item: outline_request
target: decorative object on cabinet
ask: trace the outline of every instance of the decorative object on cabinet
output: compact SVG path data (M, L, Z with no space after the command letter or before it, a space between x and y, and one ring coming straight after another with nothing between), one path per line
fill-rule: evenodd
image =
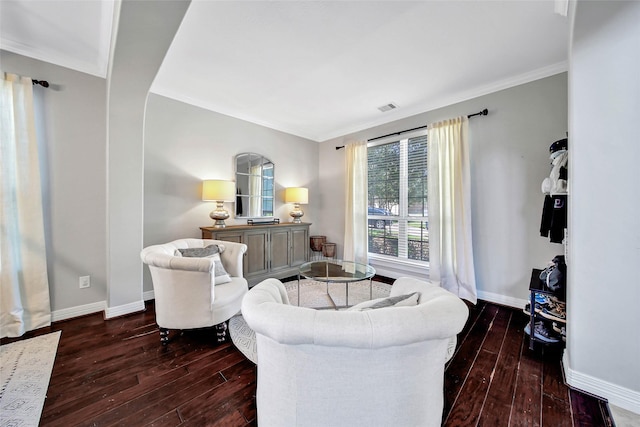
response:
M291 187L285 189L285 194L284 198L286 203L294 203L294 209L290 212L290 216L293 217L293 223L301 223L301 217L305 214L300 207L300 204L308 204L308 189L301 187Z
M236 218L268 218L273 217L274 211L275 167L273 162L260 154L252 153L242 153L235 156L236 179Z
M248 247L243 265L243 274L251 286L269 277L282 279L296 275L299 266L308 261L309 255L309 231L310 223L281 223L279 224L255 225L235 225L220 229L213 227L200 227L203 239L213 239L243 243Z
M248 219L247 222L248 225L264 225L275 224L279 224L280 222L279 218L261 218L259 219Z
M210 213L210 217L215 220L214 228L224 228L226 225L224 221L229 218L229 213L224 207L223 202L233 202L235 198L235 184L233 181L217 180L204 180L202 187L202 201L215 201L217 205L216 209Z

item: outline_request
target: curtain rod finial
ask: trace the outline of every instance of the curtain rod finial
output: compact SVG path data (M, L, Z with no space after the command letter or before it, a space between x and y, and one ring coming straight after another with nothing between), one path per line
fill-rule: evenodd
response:
M33 85L39 85L48 89L49 85L48 81L41 80L37 80L33 79L32 82Z

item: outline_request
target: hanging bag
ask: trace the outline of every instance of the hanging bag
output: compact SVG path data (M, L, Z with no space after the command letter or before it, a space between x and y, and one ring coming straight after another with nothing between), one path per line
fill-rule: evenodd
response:
M554 257L547 267L540 274L540 280L545 284L545 288L557 294L564 294L566 279L565 275L566 271L566 266L563 255L559 255Z

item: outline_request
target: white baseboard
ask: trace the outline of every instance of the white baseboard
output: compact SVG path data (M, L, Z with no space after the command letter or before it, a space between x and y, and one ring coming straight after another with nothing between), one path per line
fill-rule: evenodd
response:
M155 299L155 295L153 290L149 291L143 292L143 300L146 301L152 300Z
M106 307L104 300L99 302L93 303L69 308L65 309L57 310L52 312L52 322L60 321L95 313L104 311Z
M395 260L391 261L386 259L383 257L375 257L370 255L369 260L369 264L375 268L376 274L387 278L396 279L400 277L410 277L423 280L428 280L429 276L428 268L422 265L416 265L415 263L411 262Z
M569 363L568 350L565 350L563 355L562 362L567 384L572 387L606 399L609 403L640 415L640 392L629 389L579 372L572 369Z
M140 300L135 302L114 307L107 307L105 310L105 319L109 319L137 312L144 311L145 307L144 301Z
M376 269L376 274L386 277L394 279L401 277L411 277L423 280L428 280L429 271L424 267L409 263L405 263L398 268L398 262L390 262L383 259L370 257L369 263ZM479 290L477 293L478 298L489 302L507 306L521 309L527 304L528 299L516 298L494 293Z
M527 299L516 298L494 293L478 290L477 295L478 299L484 300L489 302L507 306L517 308L524 308L528 301Z
M145 307L144 301L154 299L154 291L148 291L143 294L144 300L116 307L107 307L105 301L102 301L84 305L64 309L53 311L51 314L51 320L52 322L65 320L99 312L104 312L104 318L108 319L137 312L144 311Z

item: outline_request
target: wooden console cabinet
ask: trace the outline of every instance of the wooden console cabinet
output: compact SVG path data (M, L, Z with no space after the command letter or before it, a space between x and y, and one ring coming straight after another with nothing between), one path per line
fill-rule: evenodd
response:
M280 224L258 225L234 225L223 228L205 227L200 227L203 239L213 239L243 243L247 245L247 250L243 264L243 273L248 282L252 286L267 278L284 278L297 275L299 266L309 260L309 229L310 223L282 223Z

